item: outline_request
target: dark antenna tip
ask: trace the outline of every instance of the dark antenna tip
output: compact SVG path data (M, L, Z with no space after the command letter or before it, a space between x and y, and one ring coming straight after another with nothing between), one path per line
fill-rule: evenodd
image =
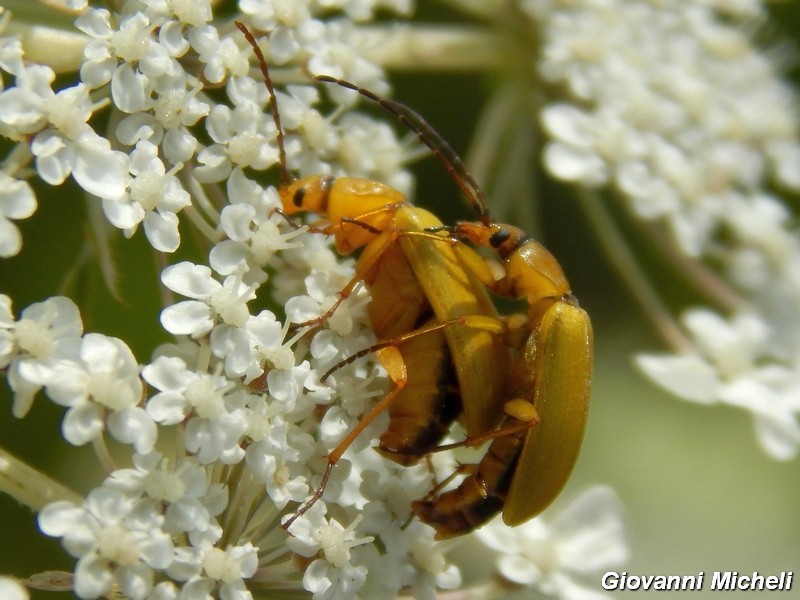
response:
M402 124L416 135L421 142L426 145L440 162L461 191L465 198L469 200L478 214L481 222L488 224L492 222L486 198L475 180L460 157L444 138L418 113L406 105L397 101L381 97L371 91L346 80L326 75L314 75L314 80L327 83L332 83L357 92L362 96L367 98L392 115Z
M281 187L285 187L292 181L288 171L284 136L275 92L266 60L254 36L245 24L239 21L234 21L235 26L242 32L257 58L268 91L271 110L273 116L273 120L277 130L277 140L279 152L280 172L280 183Z

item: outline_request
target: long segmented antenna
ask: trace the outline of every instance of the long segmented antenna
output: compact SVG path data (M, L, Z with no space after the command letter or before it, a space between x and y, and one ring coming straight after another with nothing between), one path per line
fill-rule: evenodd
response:
M279 158L281 170L280 179L280 183L282 187L291 183L289 173L287 167L287 163L283 131L280 118L275 91L272 82L266 60L253 35L245 25L239 21L235 21L236 27L241 31L252 48L258 60L260 68L264 78L264 82L268 91L271 110L273 116L273 120L277 130L277 142L279 150Z
M345 88L353 90L375 103L389 113L410 130L415 133L419 140L427 146L444 167L464 195L472 204L483 223L488 224L492 222L487 201L479 186L467 169L461 158L442 136L418 113L411 108L397 101L381 97L371 91L345 80L325 75L318 75L313 78L319 82L333 83Z

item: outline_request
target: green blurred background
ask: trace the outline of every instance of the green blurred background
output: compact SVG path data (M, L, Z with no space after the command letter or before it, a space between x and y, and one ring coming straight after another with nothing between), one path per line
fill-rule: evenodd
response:
M726 407L705 407L677 400L657 390L632 368L631 356L638 351L660 352L661 344L606 262L570 191L553 183L542 187L541 237L562 263L583 306L591 313L596 333L596 361L591 416L585 444L576 472L562 498L566 502L587 485L606 482L616 490L625 506L632 556L627 573L691 575L706 572L706 591L690 592L693 598L711 597L710 573L718 569L769 575L798 568L800 556L800 483L797 460L782 464L770 459L758 448L749 415ZM86 207L70 184L57 189L37 186L39 209L33 218L19 223L24 235L24 251L12 260L0 261L0 291L13 297L15 314L29 304L59 292L59 284L69 272L79 277L81 296L72 298L80 304L86 331L97 331L125 339L141 362L147 360L154 346L165 339L158 324L157 268L140 231L131 242L118 239L113 246L123 304L107 292L98 269L90 262L76 270L89 238ZM63 410L40 398L25 420L11 418L8 388L0 383L0 445L82 492L102 477L85 466L96 464L88 449L68 446L58 433ZM426 116L457 150L465 152L490 86L477 72L457 75L406 73L391 74L396 96ZM57 542L38 535L31 511L0 495L3 529L0 544L0 572L23 576L45 570L70 569L72 562ZM446 222L471 215L459 202L453 184L433 159L418 164L417 202L438 212ZM796 1L776 4L777 34L794 40L800 28L800 9ZM431 2L420 2L417 20L424 22L464 19ZM671 273L656 261L651 272L662 272L661 286L669 290ZM679 306L692 300L680 290L670 290L670 301ZM757 598L764 592L738 592L736 598ZM646 592L617 592L614 596L640 596ZM659 592L661 597L677 596L681 592ZM57 598L67 595L34 594L38 597Z

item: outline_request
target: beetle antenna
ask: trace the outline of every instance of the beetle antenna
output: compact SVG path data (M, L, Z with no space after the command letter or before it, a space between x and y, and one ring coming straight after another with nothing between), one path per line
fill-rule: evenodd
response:
M375 103L393 116L408 129L415 133L419 140L426 145L440 162L466 198L470 201L479 216L481 221L487 224L492 222L485 196L460 157L444 138L418 113L406 105L394 100L384 98L367 89L345 80L325 75L315 75L314 80L329 83L334 83L342 87L353 90Z
M281 170L280 179L281 186L287 186L290 182L290 178L288 172L284 136L275 92L270 75L268 66L264 56L253 35L245 25L239 21L235 21L236 27L241 31L252 48L258 60L261 71L268 91L271 110L273 116L273 120L277 130L277 141L279 152L279 158Z

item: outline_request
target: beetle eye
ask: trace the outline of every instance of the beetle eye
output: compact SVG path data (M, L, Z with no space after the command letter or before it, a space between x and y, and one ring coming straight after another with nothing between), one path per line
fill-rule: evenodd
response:
M306 192L305 188L302 187L297 189L292 199L294 206L298 208L302 208L304 199Z
M502 228L490 236L489 240L489 244L495 249L501 246L510 238L510 233L506 228Z
M329 191L333 185L335 177L331 176L325 176L321 178L320 185L320 189L324 191Z

